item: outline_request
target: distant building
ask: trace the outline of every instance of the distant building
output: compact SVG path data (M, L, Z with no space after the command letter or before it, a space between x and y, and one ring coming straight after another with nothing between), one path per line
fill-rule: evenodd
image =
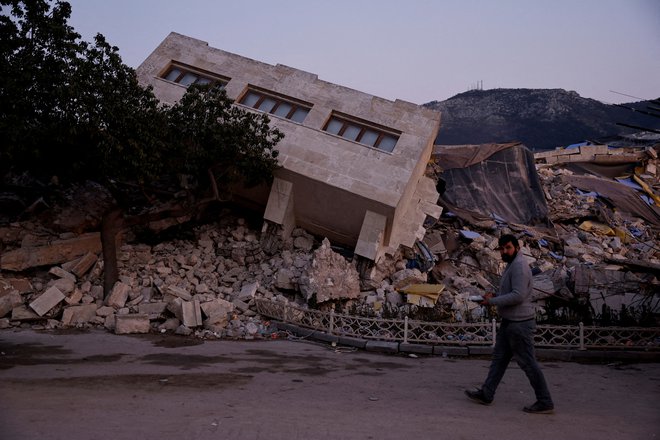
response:
M281 225L280 233L287 237L296 225L328 239L333 243L353 248L358 255L375 262L386 253L392 253L401 245L412 247L425 233L423 225L427 216L438 218L442 209L436 205L438 195L433 181L423 175L440 125L440 113L405 101L391 101L317 79L317 75L279 64L274 66L210 47L206 42L172 32L137 69L140 83L153 86L155 95L163 102L173 104L182 97L189 84L215 82L223 84L229 97L238 105L250 110L269 113L273 124L286 135L277 147L282 168L278 171L271 187L239 194L264 209L265 231L268 225Z

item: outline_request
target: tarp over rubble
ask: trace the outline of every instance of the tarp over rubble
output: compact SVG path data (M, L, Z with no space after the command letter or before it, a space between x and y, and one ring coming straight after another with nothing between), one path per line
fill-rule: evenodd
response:
M462 218L474 223L478 223L495 219L500 219L507 222L528 225L548 225L548 211L542 187L536 171L533 154L521 142L501 144L461 145L436 145L433 154L434 160L442 169L441 177L445 187L437 203Z
M660 228L660 209L645 203L634 189L622 183L616 181L590 176L577 176L563 176L563 180L575 187L583 190L596 192L599 195L608 198L616 208L643 219L656 228Z

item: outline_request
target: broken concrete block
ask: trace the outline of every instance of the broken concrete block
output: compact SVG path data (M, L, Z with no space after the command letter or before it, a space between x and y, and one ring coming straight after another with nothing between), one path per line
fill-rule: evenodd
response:
M180 321L176 318L170 318L158 326L158 330L162 332L165 331L175 331L180 325Z
M108 306L102 306L97 309L95 313L99 316L104 317L106 317L115 314L116 310L112 307Z
M313 247L313 238L305 236L299 236L294 239L294 247L301 250L305 252L310 252Z
M75 285L75 281L71 279L67 278L61 278L50 281L47 285L47 287L55 287L61 291L65 295L70 293L74 291Z
M139 314L145 314L149 316L150 320L158 319L162 313L164 313L166 309L168 304L165 302L156 302L152 303L143 303L138 306Z
M108 297L106 301L106 305L111 306L117 309L124 307L129 295L130 287L119 280L114 286L111 293Z
M180 325L175 331L175 334L180 335L188 336L192 334L193 332L193 330L189 328L184 325Z
M89 252L97 254L101 251L101 246L100 233L91 233L81 235L75 238L64 240L56 240L45 246L23 247L2 254L0 260L0 269L11 271L22 271L29 268L50 265L57 265L83 255Z
M138 297L133 298L130 302L126 303L126 306L131 307L132 307L139 304L143 301L143 297L140 295L136 296ZM129 297L131 296L129 293Z
M0 280L0 295L7 294L17 290L7 281L2 279L1 279Z
M183 318L182 321L185 326L190 328L200 326L203 324L201 316L201 311L200 304L198 300L191 301L186 301L182 302L182 314Z
M153 288L151 287L143 287L140 291L140 296L142 296L145 302L149 302L151 300L153 293Z
M173 314L181 321L182 321L183 317L182 307L183 301L181 298L175 297L172 300L168 301L167 310L168 310Z
M0 318L4 317L12 311L14 307L21 305L23 302L21 295L16 290L12 290L7 293L0 293Z
M84 305L69 307L64 310L62 320L62 324L66 326L79 324L86 323L90 321L96 317L96 311L98 307L96 304L87 304L89 305Z
M150 329L150 323L148 315L142 314L129 314L125 315L115 315L115 334L149 333Z
M289 269L283 267L278 270L275 276L274 282L274 286L278 289L289 290L293 290L296 286L293 280L295 276L293 272Z
M52 286L36 299L29 304L30 308L36 312L40 316L42 316L54 307L60 302L65 299L65 295L56 287Z
M388 303L398 306L404 304L403 297L399 292L394 291L390 291L386 293L386 299Z
M97 262L98 258L95 253L89 252L80 258L74 266L70 270L73 274L79 278L89 271L93 265Z
M54 266L49 271L49 273L59 278L64 278L72 280L74 283L76 280L76 276L60 267Z
M97 300L102 300L104 295L103 287L102 286L98 286L94 285L96 286L91 286L90 292L90 296L91 296Z
M104 324L104 326L107 330L114 331L116 326L116 316L117 315L113 314L105 317Z
M19 294L27 293L35 291L33 287L29 280L24 278L10 278L4 281L9 283L12 288L18 291ZM0 286L0 290L2 290L2 286Z
M90 281L84 281L80 286L80 290L84 293L90 293L92 285Z
M396 289L404 287L410 284L423 284L427 282L426 275L421 273L418 269L404 269L394 273L391 277L392 282L392 286Z
M248 300L254 297L256 293L259 286L259 282L254 282L242 286L240 293L238 295L237 299L244 301L244 300Z
M244 302L237 299L231 302L234 307L242 312L243 312L247 311L249 308L248 304Z
M175 286L169 286L164 290L186 301L190 301L192 299L192 295L186 290Z
M304 276L300 277L299 284L300 292L309 300L314 294L318 303L336 299L356 299L360 293L360 286L359 275L354 264L349 262L341 255L333 250L327 238L322 241L322 245L314 252L312 265Z
M199 294L208 293L209 291L209 289L207 285L203 283L202 283L195 285L195 292Z
M72 293L68 296L65 299L66 303L70 305L79 304L82 299L83 295L82 291L78 289L74 289L73 293Z
M226 300L220 299L216 299L216 300L205 302L201 304L201 308L210 323L214 323L224 321L226 321L228 314L234 310L234 305Z
M12 309L11 320L14 321L28 321L38 319L41 317L35 313L26 306L21 304Z

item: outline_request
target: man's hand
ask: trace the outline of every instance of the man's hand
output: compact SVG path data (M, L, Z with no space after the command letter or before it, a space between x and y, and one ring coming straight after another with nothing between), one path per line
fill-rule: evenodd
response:
M494 296L492 292L486 292L483 296L483 300L480 305L485 305L483 306L489 305L489 300Z

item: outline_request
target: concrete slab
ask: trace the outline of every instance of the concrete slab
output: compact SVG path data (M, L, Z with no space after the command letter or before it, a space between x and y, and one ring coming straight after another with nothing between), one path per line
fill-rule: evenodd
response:
M115 315L115 334L149 333L150 329L149 316L144 314L129 314L125 315Z
M64 295L58 288L53 286L47 290L36 299L29 304L30 307L37 315L42 316L50 310L56 305L60 302L65 299Z

